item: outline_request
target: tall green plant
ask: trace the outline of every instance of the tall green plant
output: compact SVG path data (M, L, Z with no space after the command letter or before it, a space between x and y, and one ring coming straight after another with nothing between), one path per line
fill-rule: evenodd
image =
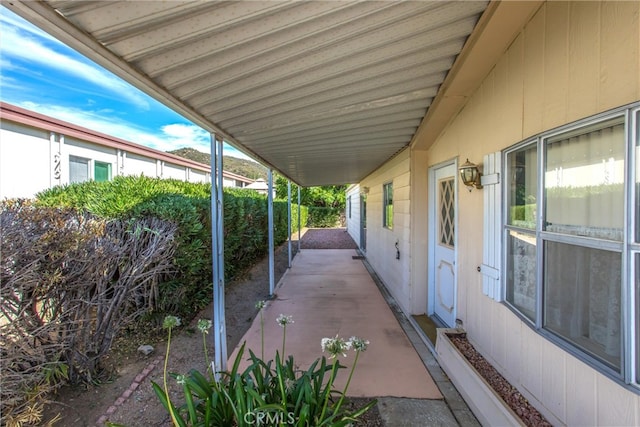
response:
M360 352L367 350L368 341L354 337L347 341L337 337L322 339L322 350L335 360L330 365L324 356L316 360L305 370L300 370L291 355L284 359L277 350L274 359L266 362L249 350L249 365L244 371L240 370L241 362L245 356L246 342L240 347L230 371L220 372L210 371L207 376L194 369L186 375L171 374L182 386L185 404L175 407L165 389L153 382L153 388L159 400L169 413L175 426L237 426L241 427L259 425L336 426L349 426L377 403L376 399L354 412L342 407ZM345 368L337 361L337 355L346 353L351 347L357 351L346 385L342 391L334 390L333 385L340 369ZM283 335L287 335L285 325L292 323L290 317L281 315L287 322L278 321L283 327ZM166 352L168 358L170 342Z

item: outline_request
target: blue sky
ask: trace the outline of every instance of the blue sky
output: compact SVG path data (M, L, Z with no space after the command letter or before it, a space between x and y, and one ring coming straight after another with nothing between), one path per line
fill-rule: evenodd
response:
M4 7L0 6L0 99L5 102L119 138L163 151L186 147L191 147L204 152L210 152L210 140L208 132L177 114L41 30L27 22ZM225 155L245 158L249 157L225 144Z

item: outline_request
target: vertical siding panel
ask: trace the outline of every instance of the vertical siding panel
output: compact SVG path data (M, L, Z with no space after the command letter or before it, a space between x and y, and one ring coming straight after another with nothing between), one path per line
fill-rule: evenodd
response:
M484 149L494 151L499 149L510 142L508 128L513 125L508 121L512 120L512 113L506 108L499 108L495 114L497 121L494 131L494 137L490 143L485 145ZM504 56L496 66L494 70L495 75L494 88L494 105L506 105L510 104L507 81L508 83L508 56Z
M597 420L594 424L602 426L609 426L613 425L620 426L638 426L636 417L638 398L631 393L620 393L620 386L602 375L598 373L597 378Z
M500 367L505 367L507 363L506 329L505 325L506 321L506 317L505 308L498 304L491 302L487 303L491 308L493 322L492 323L492 355L493 357Z
M600 32L599 17L600 2L576 2L570 4L569 37L569 69L568 92L571 101L568 110L568 120L575 120L587 116L597 108L597 95L598 91L594 89L599 87L599 55L595 53L599 51Z
M522 130L525 137L539 132L542 128L542 121L544 106L543 87L544 89L544 57L545 51L544 47L545 33L545 11L548 7L548 3L542 7L541 12L536 15L528 25L525 32L524 43L524 59L523 94L524 98Z
M469 335L476 336L480 336L484 334L491 333L485 330L480 326L480 304L478 304L478 299L483 292L478 291L477 293L471 288L460 283L458 289L464 289L467 312L467 317L465 320L464 327L469 333Z
M599 109L606 109L615 107L624 103L632 102L640 98L640 55L639 51L640 41L640 27L638 23L640 12L640 2L607 2L602 4L601 15L601 25L600 64Z
M522 381L522 372L524 360L524 356L522 346L523 341L521 333L523 326L522 322L516 321L513 315L509 311L505 315L505 326L506 334L505 338L507 343L509 343L509 351L505 366L511 380L514 385L519 385Z
M493 105L496 105L495 86L496 73L494 68L487 77L483 83L482 88L482 94L481 101L479 108L485 111ZM476 119L472 122L475 124L474 134L477 135L482 132L482 127L487 125L494 131L491 133L495 135L496 129L498 129L500 125L500 115L499 111L495 111L494 114L488 115L486 123L480 123L480 120L477 120L478 114L475 115ZM477 159L472 161L476 164L481 160Z
M597 418L596 410L597 406L596 391L596 377L593 369L573 357L567 363L567 392L565 398L567 402L567 416L566 421L567 425L583 426L592 425Z
M475 303L480 306L479 318L480 316L478 327L484 331L475 336L478 342L481 347L484 354L491 354L492 344L492 337L495 332L492 328L494 323L492 322L493 314L491 308L491 300L480 294L479 289L477 286L474 290L477 299Z
M547 3L544 72L544 96L543 129L549 129L566 123L566 114L569 76L568 61L568 34L569 2Z
M505 83L507 90L507 99L504 104L506 112L505 117L505 126L506 124L505 135L506 141L501 145L494 148L496 150L500 149L522 139L523 137L523 126L522 122L524 99L523 101L524 91L523 79L524 69L524 37L521 33L514 42L507 53L507 79Z
M536 340L542 344L543 386L542 400L543 404L553 412L556 416L562 420L566 420L566 353L557 346L546 340L539 338Z
M532 394L540 398L543 392L542 379L543 375L542 362L542 345L540 345L543 340L537 334L527 327L522 327L523 347L523 355L522 370L523 386Z

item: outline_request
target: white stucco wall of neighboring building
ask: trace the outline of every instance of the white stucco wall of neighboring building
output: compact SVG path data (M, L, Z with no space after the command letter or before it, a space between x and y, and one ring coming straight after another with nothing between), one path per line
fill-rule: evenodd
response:
M109 180L116 176L129 175L178 179L193 182L210 182L209 167L190 160L121 140L4 103L0 103L2 110L2 120L0 124L0 199L11 198L31 198L37 193L53 186L68 184L74 180L70 177L70 160L86 163L88 179L95 179L96 163L104 169L109 168ZM241 187L254 181L236 174L225 172L224 186Z
M0 125L0 199L30 196L51 185L51 166L48 133L44 131L23 126L13 123L2 121Z

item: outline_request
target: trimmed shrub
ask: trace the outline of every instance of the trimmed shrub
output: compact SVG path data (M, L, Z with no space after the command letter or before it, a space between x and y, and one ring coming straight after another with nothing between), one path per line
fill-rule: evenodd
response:
M345 227L344 209L340 208L317 207L313 206L308 208L308 216L307 227L322 228Z
M211 301L212 264L211 247L210 184L192 183L170 179L166 180L146 177L119 176L108 182L89 182L50 189L37 195L37 204L43 206L68 207L87 211L104 218L125 218L154 217L173 222L179 227L176 236L175 272L159 284L160 294L153 314L159 319L169 312L188 319ZM224 206L225 278L230 281L241 271L247 268L268 252L268 214L267 197L252 190L232 188L225 188L223 192ZM287 203L283 201L274 201L274 241L277 246L287 239ZM297 204L292 209L292 232L297 231ZM301 210L303 221L307 219L307 208L303 206Z

